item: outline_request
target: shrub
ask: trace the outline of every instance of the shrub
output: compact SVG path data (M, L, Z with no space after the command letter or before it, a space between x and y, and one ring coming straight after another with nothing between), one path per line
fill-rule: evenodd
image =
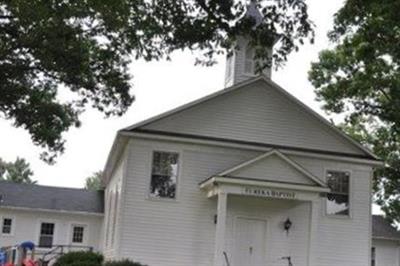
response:
M92 252L82 251L79 251L75 252L70 252L61 256L57 260L53 265L54 266L101 266L103 262L103 257L101 254Z
M104 266L147 266L142 264L141 264L137 262L135 262L128 260L123 260L119 261L108 261L104 263Z

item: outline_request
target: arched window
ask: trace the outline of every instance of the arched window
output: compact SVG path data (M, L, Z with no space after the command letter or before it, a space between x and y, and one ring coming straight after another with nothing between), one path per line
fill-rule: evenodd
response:
M254 50L252 46L251 45L247 45L245 50L244 69L245 74L255 75L255 67L254 54Z

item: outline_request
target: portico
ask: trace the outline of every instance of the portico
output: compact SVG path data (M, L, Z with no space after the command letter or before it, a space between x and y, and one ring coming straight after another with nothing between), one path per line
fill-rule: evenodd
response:
M217 203L215 243L214 266L238 266L245 264L249 266L262 266L267 265L271 262L281 260L280 265L288 265L288 260L297 260L295 265L316 266L313 256L315 247L316 227L318 223L318 211L320 207L321 195L330 191L325 184L279 151L273 150L209 178L201 183L200 187L206 194L208 198L215 198ZM293 224L293 228L285 230L284 223L288 218ZM269 178L272 171L276 176L275 180ZM271 243L274 243L274 253ZM278 174L280 168L282 175ZM264 171L264 176L260 175ZM249 176L250 172L254 176Z

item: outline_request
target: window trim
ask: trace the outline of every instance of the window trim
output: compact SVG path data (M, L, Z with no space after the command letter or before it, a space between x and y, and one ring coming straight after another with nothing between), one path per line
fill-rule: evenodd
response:
M69 241L71 245L86 245L87 243L88 230L89 226L87 223L77 222L71 222L70 224ZM74 227L82 227L84 228L82 241L81 243L77 242L74 242L73 239Z
M324 198L323 201L324 202L323 207L324 216L327 217L335 219L353 219L353 171L349 169L345 168L325 168L324 171L324 181L327 182L327 175L329 171L336 172L347 172L349 175L349 195L348 193L349 201L349 214L345 215L339 214L328 214L327 209L327 198Z
M57 245L57 243L56 245L58 239L57 236L57 228L58 228L56 220L46 219L40 219L39 221L38 219L37 234L37 248L40 249L48 250ZM54 224L53 239L52 243L52 247L43 247L39 246L41 234L41 227L43 223L52 223Z
M0 235L3 237L13 237L15 232L15 225L16 221L15 216L11 215L2 215L4 216L0 216ZM3 233L3 227L4 219L11 219L12 223L11 224L11 229L10 233Z
M180 181L181 177L182 161L182 156L181 156L183 152L180 150L176 150L164 147L159 147L151 149L149 157L150 159L148 166L149 178L148 177L147 188L147 192L145 192L145 199L152 201L161 202L179 202L180 192ZM178 167L176 179L176 185L175 196L174 198L160 197L153 196L151 192L151 185L152 175L153 161L154 153L156 152L173 153L178 155Z

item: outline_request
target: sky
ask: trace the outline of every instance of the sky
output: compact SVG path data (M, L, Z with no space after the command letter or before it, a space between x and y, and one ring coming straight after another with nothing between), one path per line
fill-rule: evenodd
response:
M29 135L25 130L14 128L10 121L5 120L0 117L0 157L7 161L14 161L18 156L24 158L30 163L34 173L34 179L43 185L77 187L83 187L85 178L95 172L103 169L116 132L120 129L183 104L214 92L223 88L225 69L225 58L222 56L218 58L218 64L212 67L194 66L196 54L189 51L175 52L171 61L148 62L134 61L129 69L132 75L133 92L136 100L124 116L105 119L103 115L95 110L89 109L81 116L82 125L79 129L74 128L65 133L66 145L66 151L57 161L56 165L49 165L40 160L39 155L41 150L33 145ZM276 71L271 75L273 80L314 110L328 118L320 108L321 104L316 101L312 86L306 77L310 67L310 63L317 60L319 51L326 48L330 45L326 36L327 32L332 28L333 14L342 6L343 0L331 0L327 1L315 0L308 0L309 8L309 13L316 26L316 37L314 45L307 44L301 47L299 52L291 54L285 67Z

